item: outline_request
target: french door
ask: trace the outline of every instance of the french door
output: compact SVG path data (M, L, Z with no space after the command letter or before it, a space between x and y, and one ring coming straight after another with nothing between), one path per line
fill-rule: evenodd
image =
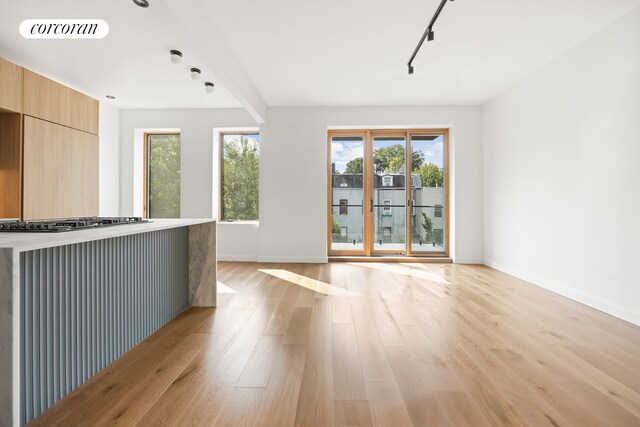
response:
M425 256L439 256L448 255L448 130L395 129L391 130L342 130L329 132L328 203L328 239L329 255L377 256L386 255Z

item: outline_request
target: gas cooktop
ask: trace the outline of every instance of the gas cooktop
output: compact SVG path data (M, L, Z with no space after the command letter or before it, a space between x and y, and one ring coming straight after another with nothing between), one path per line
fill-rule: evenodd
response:
M63 232L75 230L121 225L150 222L148 220L137 217L81 217L79 218L58 219L52 220L28 221L9 220L7 221L0 221L0 232Z

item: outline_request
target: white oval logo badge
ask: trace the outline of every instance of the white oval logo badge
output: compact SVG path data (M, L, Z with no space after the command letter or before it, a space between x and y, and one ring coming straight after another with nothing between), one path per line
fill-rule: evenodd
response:
M107 36L109 31L109 27L106 21L99 19L28 19L21 22L19 29L22 36L28 39L101 39Z

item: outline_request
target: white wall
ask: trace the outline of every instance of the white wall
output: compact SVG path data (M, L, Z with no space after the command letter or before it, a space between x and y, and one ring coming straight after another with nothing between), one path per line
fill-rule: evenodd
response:
M261 126L261 184L259 261L325 262L327 258L326 225L327 145L327 128L415 127L451 128L451 154L452 218L451 253L456 262L481 263L482 257L482 107L362 107L320 108L269 108L267 123Z
M259 260L267 262L326 262L327 258L327 112L327 108L268 108L267 123L260 126L261 142L260 171L260 219Z
M218 209L218 139L214 135L214 128L245 127L255 127L257 123L242 109L180 109L178 110L121 110L121 171L120 202L122 215L141 215L142 210L143 148L143 135L145 131L156 130L172 130L181 132L181 218L216 218ZM219 224L217 231L218 255L220 259L251 261L257 261L258 245L258 237L257 224L237 224Z
M484 256L487 264L632 322L640 325L640 280L636 271L640 257L640 57L640 8L636 8L621 19L535 73L487 105L484 112Z
M170 128L179 129L181 134L181 218L215 218L217 214L217 184L218 164L217 159L218 141L213 139L213 127L255 127L256 123L244 109L178 109L176 110L121 110L121 185L120 189L121 210L123 215L133 215L142 196L142 190L137 182L143 168L142 156L134 154L142 149L136 140L142 143L142 139L135 137L136 132L141 135L143 129L151 129Z
M241 222L219 222L217 226L217 259L223 261L237 261L256 262L259 258L259 221L243 221Z
M483 258L482 193L482 107L468 106L429 106L427 107L345 107L329 109L328 126L333 127L377 128L392 127L433 128L450 128L450 180L451 218L450 253L456 263L481 263Z
M100 102L99 119L99 216L116 216L120 215L120 110Z
M260 224L248 223L220 224L218 228L218 248L220 259L271 262L327 262L326 222L327 150L327 128L332 127L386 127L390 126L451 128L452 243L451 254L457 262L481 262L482 258L482 107L362 107L344 108L307 107L303 108L269 108L267 123L260 126L261 142L260 177ZM215 217L217 213L218 141L214 134L214 128L252 127L256 125L244 110L124 110L121 115L121 214L139 214L142 188L142 129L174 127L182 134L181 217Z

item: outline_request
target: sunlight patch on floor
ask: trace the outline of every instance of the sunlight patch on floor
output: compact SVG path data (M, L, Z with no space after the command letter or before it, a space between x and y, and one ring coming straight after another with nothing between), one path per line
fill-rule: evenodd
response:
M260 269L258 270L264 273L282 279L311 290L326 295L353 296L360 296L358 294L336 286L301 275L282 269Z
M416 278L423 279L442 284L450 284L450 282L441 275L433 272L425 271L421 269L412 268L397 264L385 263L349 263L350 265L368 268L397 274L401 274Z
M222 294L236 294L239 293L228 286L219 281L217 283L217 293Z

